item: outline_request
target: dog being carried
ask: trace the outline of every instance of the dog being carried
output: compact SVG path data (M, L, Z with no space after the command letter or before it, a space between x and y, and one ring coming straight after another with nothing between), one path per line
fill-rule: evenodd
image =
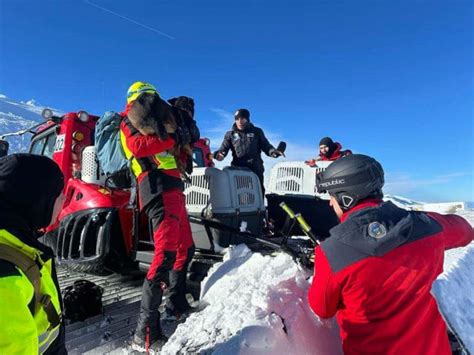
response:
M192 144L198 141L200 137L200 133L195 121L193 118L194 114L194 100L188 97L182 96L165 101L157 93L144 93L137 98L132 104L128 113L128 117L132 125L143 135L156 135L163 140L168 139L170 135L175 139L176 145L169 151L175 158L178 170L179 170L183 179L189 181L188 174L192 174L192 162L193 148Z

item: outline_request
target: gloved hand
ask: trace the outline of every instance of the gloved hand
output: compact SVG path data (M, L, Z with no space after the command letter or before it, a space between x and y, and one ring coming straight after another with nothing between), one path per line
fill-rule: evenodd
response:
M213 155L213 158L218 161L222 161L225 157L223 153L217 151L217 153L216 151Z
M315 159L310 159L312 160L305 161L305 164L309 165L311 167L315 167L317 166L316 161Z
M273 150L270 154L271 157L273 158L277 158L281 156L285 157L285 154L284 153L280 151L275 149L276 150Z

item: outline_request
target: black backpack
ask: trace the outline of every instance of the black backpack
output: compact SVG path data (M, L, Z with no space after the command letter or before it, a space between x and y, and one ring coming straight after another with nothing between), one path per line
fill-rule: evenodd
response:
M88 318L103 313L102 296L103 292L103 288L87 280L77 280L70 286L66 287L63 291L64 317L73 321L83 321Z

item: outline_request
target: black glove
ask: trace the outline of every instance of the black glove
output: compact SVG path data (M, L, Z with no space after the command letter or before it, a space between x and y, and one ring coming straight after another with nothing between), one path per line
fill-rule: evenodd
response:
M270 156L273 158L278 158L280 156L284 156L284 153L278 150L275 149L271 151Z

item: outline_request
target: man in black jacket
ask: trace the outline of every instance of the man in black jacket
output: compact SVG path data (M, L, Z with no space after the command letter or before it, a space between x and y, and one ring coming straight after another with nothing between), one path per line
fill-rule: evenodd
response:
M255 126L250 122L250 112L246 109L238 109L234 115L235 121L231 130L226 133L223 141L219 149L214 154L214 158L219 161L223 160L230 149L232 153L233 159L231 163L232 166L248 168L256 174L260 180L263 196L265 192L263 181L264 168L261 156L262 151L268 156L275 158L285 155L273 147L269 142L265 136L262 129Z

